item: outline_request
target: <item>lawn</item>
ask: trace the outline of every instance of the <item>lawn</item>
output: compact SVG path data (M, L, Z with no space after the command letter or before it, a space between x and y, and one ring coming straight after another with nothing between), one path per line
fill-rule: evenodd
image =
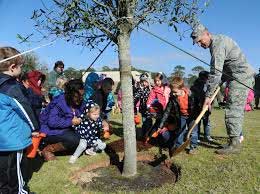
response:
M216 145L212 145L206 144L199 147L198 152L194 155L189 155L184 152L176 156L172 161L181 168L181 179L175 184L168 184L161 188L155 189L146 193L260 193L260 114L260 110L256 110L245 114L244 133L245 139L243 142L243 150L241 154L228 156L219 156L214 153L216 149ZM69 178L73 172L88 165L109 157L104 153L93 156L83 156L78 160L76 164L72 165L68 163L69 156L59 156L57 161L46 162L42 164L37 172L34 172L29 184L32 190L38 194L66 194L91 193L91 192L82 190L79 186L74 185ZM212 135L217 143L224 144L226 141L226 134L224 124L224 110L215 109L211 115ZM154 155L158 152L158 148L152 148L146 152ZM113 115L112 118L115 122L120 122L119 115ZM110 141L113 141L120 138L114 134ZM114 125L115 128L120 128L120 125ZM122 135L117 133L118 136Z

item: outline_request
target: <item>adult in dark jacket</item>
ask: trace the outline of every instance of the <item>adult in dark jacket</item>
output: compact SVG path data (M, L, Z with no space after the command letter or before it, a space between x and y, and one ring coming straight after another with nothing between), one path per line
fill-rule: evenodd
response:
M113 84L114 86L114 81L110 78L105 78L102 82L101 88L95 91L91 97L90 96L90 100L92 100L97 104L100 106L101 110L101 115L102 119L107 119L107 113L109 113L110 112L106 109L109 102L108 101L109 94L112 92Z
M65 89L65 94L60 95L53 99L43 112L40 114L41 131L47 135L45 141L48 145L41 151L46 161L52 160L56 160L54 153L66 150L73 151L75 150L79 143L79 137L72 128L73 124L75 126L81 123L80 116L83 99L84 87L82 81L77 79L75 80L71 80L66 84Z
M193 95L194 103L194 110L196 110L195 114L196 118L200 113L202 110L204 101L206 96L205 96L207 88L207 82L209 74L209 72L207 71L201 71L199 74L199 76L195 81L193 85L192 85L190 89ZM207 111L201 120L198 124L198 137L200 137L200 130L201 122L203 123L204 133L204 139L207 141L213 141L213 140L210 135L210 122L209 118L210 114L210 111Z
M64 77L64 65L63 61L57 61L54 66L53 71L50 72L48 77L48 81L47 79L49 89L53 87L56 87L56 82L58 78L63 77Z

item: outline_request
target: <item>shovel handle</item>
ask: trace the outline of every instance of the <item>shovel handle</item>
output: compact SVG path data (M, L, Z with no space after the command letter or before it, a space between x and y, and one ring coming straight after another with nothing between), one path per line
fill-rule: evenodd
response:
M189 139L190 136L192 131L196 125L200 122L201 119L204 115L208 109L209 106L207 104L202 110L198 117L196 119L192 126L189 130L187 135L187 139ZM210 99L210 103L212 103L220 89L220 87L218 86L215 91L211 98Z

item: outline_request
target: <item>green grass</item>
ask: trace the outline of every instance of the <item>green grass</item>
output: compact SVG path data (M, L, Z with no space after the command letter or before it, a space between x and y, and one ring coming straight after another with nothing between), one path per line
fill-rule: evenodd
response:
M166 184L163 189L159 188L151 191L148 193L234 193L260 193L260 115L260 111L254 111L245 114L244 133L245 139L243 143L243 150L241 154L222 157L218 156L214 152L216 148L200 146L196 155L190 156L183 152L171 160L177 165L181 167L181 179L175 184ZM69 156L59 156L57 161L53 161L43 164L39 171L34 173L32 178L29 184L32 190L38 194L65 194L90 193L87 191L83 191L80 187L73 184L69 179L70 175L75 171L85 166L107 158L108 156L103 153L92 157L84 156L79 159L76 164L72 165L68 163ZM212 136L221 137L226 137L226 133L224 125L224 114L223 110L214 110L211 117L212 131ZM157 153L157 148L153 148L147 151L153 155ZM218 143L224 144L227 138L217 138ZM118 122L119 120L119 116L113 116L112 119ZM118 139L119 138L114 134L111 141ZM114 128L120 128L120 125L115 125ZM123 135L119 133L118 135Z

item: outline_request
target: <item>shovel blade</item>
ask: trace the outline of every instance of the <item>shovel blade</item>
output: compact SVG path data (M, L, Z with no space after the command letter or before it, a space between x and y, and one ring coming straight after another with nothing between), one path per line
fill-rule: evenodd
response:
M184 150L185 150L185 149L190 143L191 139L190 138L188 139L180 146L173 152L172 156L175 156Z

